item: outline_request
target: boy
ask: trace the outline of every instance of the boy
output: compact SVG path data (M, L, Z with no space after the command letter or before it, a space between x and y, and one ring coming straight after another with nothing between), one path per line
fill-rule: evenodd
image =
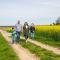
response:
M14 44L15 39L16 41L17 36L16 32L14 28L12 28L13 32L12 30L12 44Z

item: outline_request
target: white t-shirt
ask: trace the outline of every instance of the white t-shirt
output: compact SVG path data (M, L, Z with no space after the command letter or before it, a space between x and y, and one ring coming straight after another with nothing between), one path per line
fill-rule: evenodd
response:
M16 27L16 31L20 32L22 29L22 25L20 24L16 24L15 27Z
M26 26L26 30L28 28L27 24Z

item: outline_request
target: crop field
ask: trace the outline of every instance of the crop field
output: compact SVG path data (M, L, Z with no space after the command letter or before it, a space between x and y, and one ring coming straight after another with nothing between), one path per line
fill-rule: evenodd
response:
M12 26L0 26L0 29L5 30L12 30Z
M59 48L60 46L60 25L48 26L49 25L45 26L35 26L36 31L35 32L35 38L34 39L40 42L54 46ZM12 27L4 27L1 29L3 29L9 32L12 32Z
M58 47L59 48L60 47L60 26L57 25L57 26L35 26L36 31L35 31L35 37L34 40L44 43L45 44L51 45L51 46ZM31 53L34 53L37 57L39 57L41 60L60 60L60 55L57 55L50 51L49 51L34 44L29 42L26 43L25 40L21 39L20 44L23 47L29 50ZM10 53L9 53L6 51L7 52L7 55L9 54L9 60L11 56L11 59L16 60L17 59L18 60L18 58L15 56L15 53L13 53L13 55L11 54L11 50ZM8 31L8 32L12 32L12 27L3 27L1 29ZM2 55L1 59L4 58ZM6 55L4 54L5 50L4 51L3 54L4 54L4 56ZM4 39L4 38L0 38L0 39ZM6 57L8 57L8 56L5 57L6 60ZM6 43L3 43L6 44ZM0 52L2 54L2 53ZM12 55L10 56L10 55ZM3 41L3 40L2 41ZM5 45L4 45L5 46ZM8 45L7 45L8 46ZM11 48L10 48L11 49ZM14 56L14 57L13 57ZM13 57L13 58L12 57Z
M35 26L36 30L35 35L35 39L38 41L51 45L58 46L59 48L60 44L60 25L55 25L57 26Z
M12 26L4 26L0 27L0 29L10 32L12 32Z

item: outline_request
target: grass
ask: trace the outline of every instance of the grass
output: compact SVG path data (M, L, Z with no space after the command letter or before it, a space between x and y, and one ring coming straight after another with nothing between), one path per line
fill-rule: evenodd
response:
M9 45L8 44L5 40L5 39L0 32L0 60L19 60L18 56L15 54L11 46Z
M7 32L12 33L13 30L6 30Z
M41 60L60 60L60 55L57 55L50 51L44 49L31 43L29 42L26 43L23 39L21 39L20 44L21 46L28 49L29 50L31 50L29 51L33 53L37 55L35 56L39 56L37 57L41 58Z
M27 48L29 50L31 50L29 51L33 53L37 55L35 56L39 56L37 57L41 58L41 60L60 60L60 55L57 55L52 52L42 48L31 43L30 42L26 43L25 42L22 38L20 42L20 43L22 47ZM36 34L35 38L36 40L50 45L54 45L59 46L60 43L57 41L51 39L53 38L49 38L48 36L48 38L38 34L39 35ZM43 35L44 35L44 34L43 33ZM59 45L56 45L57 44Z

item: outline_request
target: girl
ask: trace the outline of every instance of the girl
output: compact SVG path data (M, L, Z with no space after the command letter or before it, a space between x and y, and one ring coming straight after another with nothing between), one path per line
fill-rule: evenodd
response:
M30 35L33 40L35 36L35 28L33 22L30 27Z
M27 42L29 30L29 26L27 22L25 22L23 27L23 31L26 42Z

